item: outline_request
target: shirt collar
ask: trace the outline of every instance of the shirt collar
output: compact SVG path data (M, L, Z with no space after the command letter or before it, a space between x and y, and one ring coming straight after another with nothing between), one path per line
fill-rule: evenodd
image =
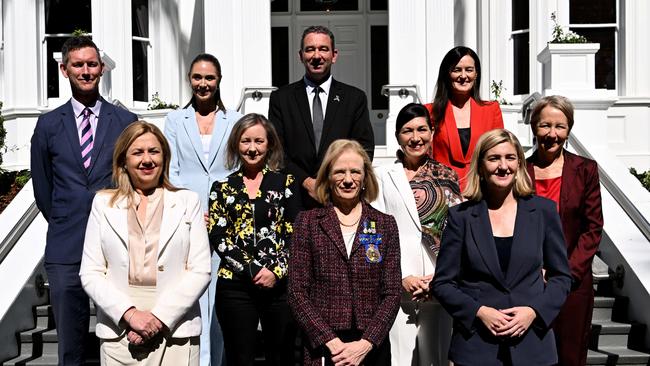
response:
M333 78L331 74L330 74L328 78L323 82L319 85L326 95L328 95L332 81ZM310 80L305 76L304 75L303 79L306 86L307 93L308 95L312 94L313 90L317 85Z
M72 96L71 101L71 102L75 118L79 118L82 114L86 106L84 105L73 97ZM102 101L100 97L95 103L94 105L89 107L89 108L94 116L98 117L99 115L100 109L103 102Z

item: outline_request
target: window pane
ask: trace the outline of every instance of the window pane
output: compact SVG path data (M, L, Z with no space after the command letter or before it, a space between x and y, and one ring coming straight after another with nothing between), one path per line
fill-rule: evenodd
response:
M148 0L131 0L132 10L132 36L148 38L149 37L148 20Z
M370 0L370 10L374 11L383 10L388 10L388 0Z
M148 101L148 63L147 59L148 55L148 51L147 42L132 40L133 58L133 95L134 101Z
M272 27L271 33L272 51L272 84L279 87L289 84L289 27Z
M338 0L340 1L332 0L300 0L300 11L320 11L318 12L326 11L354 11L358 10L358 0Z
M381 26L371 26L371 85L371 109L388 109L388 98L380 93L383 85L388 84L388 62L389 58L388 49L388 27L383 25Z
M608 23L616 23L616 0L570 0L569 20L571 24L585 24Z
M571 30L586 37L589 42L600 43L600 48L595 57L595 76L596 88L609 89L616 89L615 70L616 61L615 46L615 33L614 28L580 28Z
M92 32L91 23L91 0L45 0L44 4L45 12L45 34L70 33L77 29L80 29L88 33Z
M514 67L514 83L513 92L515 95L520 94L529 94L529 34L527 33L513 35L513 45Z
M288 12L288 0L271 0L271 12Z
M61 52L62 45L69 37L52 37L47 39L47 60L46 64L47 74L47 98L59 98L59 92L58 83L60 71L59 69L59 65L53 57L53 53L57 52Z
M529 29L529 4L528 0L512 0L512 31L518 30Z

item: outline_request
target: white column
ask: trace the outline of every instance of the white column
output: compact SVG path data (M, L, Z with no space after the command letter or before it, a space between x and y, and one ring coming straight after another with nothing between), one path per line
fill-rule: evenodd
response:
M131 4L130 0L115 0L109 1L91 0L92 16L92 32L93 40L101 50L109 54L116 66L111 73L111 84L112 98L118 100L128 106L132 105L133 96L132 83L132 60Z
M204 3L205 51L212 54L218 58L221 64L223 77L221 84L221 96L227 108L232 109L237 107L242 89L246 86L270 86L272 82L271 75L271 41L270 2L266 0L233 1L229 0L211 0Z
M389 84L394 85L417 85L423 104L432 101L440 63L445 54L454 46L454 6L452 1L399 0L389 0ZM396 93L392 93L389 99L389 113L386 130L387 154L391 155L395 152L398 146L394 138L395 120L400 109L406 104L413 101L412 97L406 98L400 98Z
M621 45L620 49L624 56L617 59L623 60L623 64L619 68L622 81L622 93L627 97L650 98L650 69L648 68L647 61L650 57L650 50L648 47L648 35L650 35L650 5L647 1L627 0L624 5L624 17L621 24L624 34L624 40Z
M38 81L46 79L44 75L40 75L39 56L41 42L39 38L38 13L36 0L4 0L1 4L3 8L3 15L4 55L4 79L2 84L4 100L4 109L33 109L44 102L39 100L39 92L46 84Z

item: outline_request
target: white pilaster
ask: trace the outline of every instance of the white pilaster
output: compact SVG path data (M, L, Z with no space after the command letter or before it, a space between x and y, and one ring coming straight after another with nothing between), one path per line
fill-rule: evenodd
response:
M622 78L623 90L624 95L630 97L650 97L650 68L648 68L647 61L650 57L650 50L648 46L648 35L650 35L650 5L647 1L631 0L624 1L624 16L622 20L625 39L620 49L623 54L623 67L618 67L621 71L620 76Z
M233 109L237 106L243 87L250 86L271 86L271 43L270 2L266 0L233 1L229 0L212 0L204 3L205 46L206 52L211 53L217 57L221 63L223 78L221 84L221 96L227 108Z
M453 2L442 1L408 0L389 0L389 84L394 85L418 85L422 102L426 103L432 100L440 63L445 54L454 46L454 7ZM400 109L408 103L413 101L413 97L405 98L400 98L395 91L389 96L389 115L387 119L386 136L387 154L393 154L398 146L394 138L395 120Z
M132 78L131 5L130 0L114 0L110 1L98 0L92 0L91 4L92 14L92 32L93 40L101 50L109 54L116 66L111 73L111 84L112 98L117 100L130 107L133 99Z
M2 4L3 10L3 24L4 47L3 51L4 57L4 78L2 86L4 90L3 95L4 109L34 109L43 103L39 99L39 92L43 86L39 81L39 77L45 78L39 72L39 54L41 42L38 32L37 2L33 0L4 0Z

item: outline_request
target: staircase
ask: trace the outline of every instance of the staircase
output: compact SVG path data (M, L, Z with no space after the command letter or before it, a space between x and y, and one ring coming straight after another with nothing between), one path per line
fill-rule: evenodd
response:
M50 305L41 305L34 308L35 324L35 328L22 332L18 335L19 355L11 360L6 361L3 365L10 366L58 366L58 336L55 328L53 316ZM95 308L91 302L90 313L91 315L89 329L89 334L86 341L86 345L85 366L96 366L100 365L99 358L99 341L95 334L95 325L96 323Z
M611 293L612 279L605 280L597 281L597 288L594 304L589 348L587 358L587 365L602 365L611 366L616 365L645 366L650 365L650 354L641 352L628 348L630 332L632 328L631 324L612 320L626 317L627 311L627 298L609 296Z

